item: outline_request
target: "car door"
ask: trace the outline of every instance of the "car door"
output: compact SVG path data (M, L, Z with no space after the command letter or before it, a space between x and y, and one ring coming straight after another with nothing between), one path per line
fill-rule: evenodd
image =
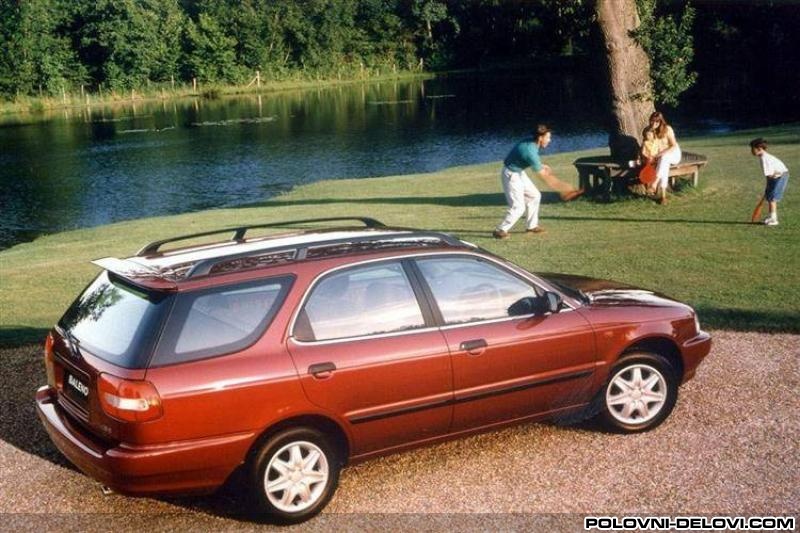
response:
M418 258L415 263L434 303L433 309L443 324L441 329L452 354L454 390L454 408L452 432L540 413L552 412L589 401L595 358L594 336L589 323L578 313L566 307L558 313L520 316L509 316L509 307L522 298L534 297L544 292L533 283L491 259L473 255L454 254Z
M303 388L311 401L349 423L353 440L353 456L445 434L450 426L452 411L452 368L447 344L433 320L427 301L409 279L408 264L398 260L368 263L329 272L314 284L301 305L288 342L289 350L297 366Z

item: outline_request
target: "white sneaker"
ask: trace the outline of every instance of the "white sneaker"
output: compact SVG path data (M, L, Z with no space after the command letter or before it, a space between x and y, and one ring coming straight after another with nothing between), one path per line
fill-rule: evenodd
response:
M764 225L771 226L775 226L779 225L779 223L777 219L768 217L764 221Z

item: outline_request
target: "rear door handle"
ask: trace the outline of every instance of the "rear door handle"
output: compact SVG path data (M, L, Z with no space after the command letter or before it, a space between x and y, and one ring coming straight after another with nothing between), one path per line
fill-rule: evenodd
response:
M324 363L320 363L314 364L308 367L308 373L312 375L316 378L320 379L329 377L332 372L336 370L336 365L331 362L326 362Z
M468 354L477 356L482 354L488 346L488 344L485 339L475 339L473 340L465 341L460 344L460 349L467 352Z

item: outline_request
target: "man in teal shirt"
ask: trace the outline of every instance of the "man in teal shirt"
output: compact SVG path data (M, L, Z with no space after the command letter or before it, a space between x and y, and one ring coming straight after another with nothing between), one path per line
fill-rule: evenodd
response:
M526 173L525 168L530 167L540 175L551 174L548 166L542 164L538 153L551 142L551 133L547 125L539 124L532 139L517 143L504 160L504 166L501 172L501 180L506 199L509 207L504 218L494 231L493 236L499 239L505 239L509 237L509 231L527 210L526 223L526 231L533 234L541 233L545 230L539 225L539 210L541 198L541 194Z

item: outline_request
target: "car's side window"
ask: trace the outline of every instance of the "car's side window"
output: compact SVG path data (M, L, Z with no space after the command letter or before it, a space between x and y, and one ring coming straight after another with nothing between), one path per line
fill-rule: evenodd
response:
M425 326L425 321L414 292L402 266L399 262L389 262L353 268L331 274L321 280L313 289L298 317L293 334L296 339L303 341L318 341L402 331Z
M509 316L509 306L523 298L538 296L532 285L495 265L475 258L457 257L442 257L440 258L421 259L416 262L432 292L446 324L457 324L483 320L497 319Z
M291 278L272 278L269 279L178 294L175 306L158 346L153 364L157 366L196 360L241 350L254 343L264 332L282 303L291 282Z

